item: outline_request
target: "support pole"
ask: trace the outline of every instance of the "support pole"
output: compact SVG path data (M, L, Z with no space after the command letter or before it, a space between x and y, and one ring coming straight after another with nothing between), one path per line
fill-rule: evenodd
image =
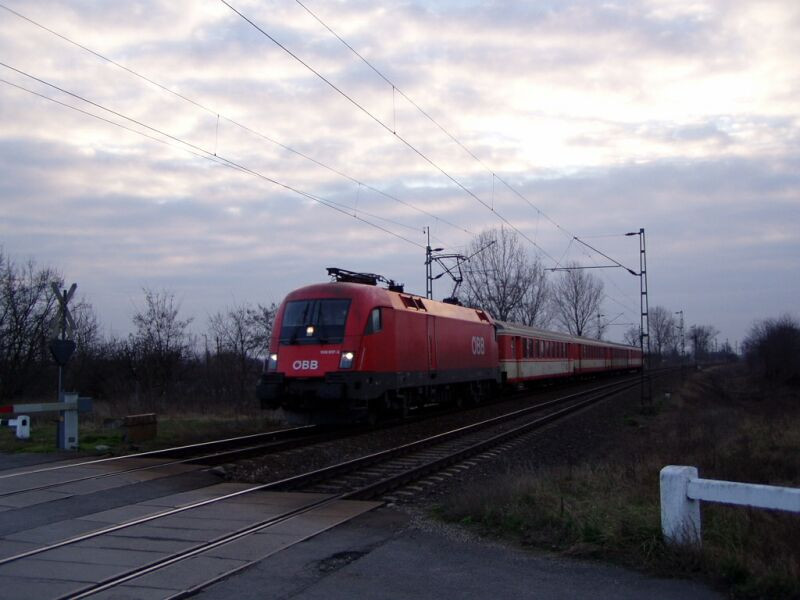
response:
M425 264L426 266L426 298L431 299L433 298L433 292L432 287L433 283L432 268L433 259L432 258L432 249L430 243L430 227L425 227L427 235L426 256Z
M640 320L640 349L642 353L641 388L641 405L645 406L650 404L652 397L652 383L649 375L650 361L649 309L646 256L646 248L645 229L641 227L638 233L640 241L640 309L641 313Z

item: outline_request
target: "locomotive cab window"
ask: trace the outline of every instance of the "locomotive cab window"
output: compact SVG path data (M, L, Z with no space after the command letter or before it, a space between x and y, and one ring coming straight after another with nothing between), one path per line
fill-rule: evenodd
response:
M368 317L366 326L364 334L366 335L374 333L381 331L382 327L382 313L381 308L377 307L370 312Z
M341 343L344 337L346 323L351 301L347 299L314 299L293 301L288 302L284 312L280 336L280 344L320 344Z

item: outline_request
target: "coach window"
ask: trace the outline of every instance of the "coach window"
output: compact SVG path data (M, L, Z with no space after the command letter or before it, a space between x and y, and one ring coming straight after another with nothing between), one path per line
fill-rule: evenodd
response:
M382 313L380 308L375 308L370 312L365 330L365 335L370 334L381 331L382 327Z

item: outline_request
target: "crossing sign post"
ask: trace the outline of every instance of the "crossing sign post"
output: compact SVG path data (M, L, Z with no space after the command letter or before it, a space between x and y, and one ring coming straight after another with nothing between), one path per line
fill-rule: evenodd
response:
M57 283L53 282L51 286L59 305L58 315L54 323L54 335L49 347L52 355L58 366L58 402L63 403L77 399L78 394L65 394L63 390L63 370L76 348L76 344L71 338L77 327L67 305L73 297L78 286L74 282L69 289L62 291ZM59 449L77 449L78 439L78 419L76 410L61 410L58 425L57 439Z
M60 335L61 339L67 339L68 335L73 333L76 328L76 326L68 307L68 303L72 298L77 288L77 284L73 283L69 290L60 291L58 283L54 282L50 284L59 303L59 312L55 323L57 328L56 337Z

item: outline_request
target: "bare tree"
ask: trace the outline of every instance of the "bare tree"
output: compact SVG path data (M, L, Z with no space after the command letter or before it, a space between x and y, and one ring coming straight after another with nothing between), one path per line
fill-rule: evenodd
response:
M551 320L550 303L551 292L549 283L543 266L538 258L528 262L527 268L522 281L523 293L521 300L512 315L512 320L528 326L547 327Z
M743 344L745 354L749 367L758 374L767 379L782 383L800 383L800 322L788 314L776 319L769 319L753 324Z
M556 321L571 334L579 336L587 334L592 318L599 312L604 288L603 282L595 276L580 268L577 263L568 263L560 278L554 286L553 295L553 308Z
M251 374L255 377L255 371L252 367L255 358L266 352L273 319L277 308L274 304L268 307L259 304L255 307L247 304L240 304L229 308L224 312L217 312L209 318L209 328L217 347L217 358L222 360L224 353L232 357L236 364L236 377L240 399L244 398Z
M100 326L99 321L93 306L84 297L69 309L76 326L71 336L76 343L76 352L80 355L91 355L97 351L100 344Z
M689 338L691 342L695 360L701 360L707 356L711 349L711 345L713 341L719 333L715 327L708 325L692 325L689 331Z
M180 303L176 302L174 293L167 291L155 291L144 287L145 303L145 308L134 315L133 322L136 328L135 339L147 352L163 355L173 353L182 357L189 350L187 329L193 318L183 320L179 319Z
M464 279L463 303L482 308L501 321L510 320L520 305L526 292L525 282L529 271L526 256L517 233L502 227L485 231L476 236L469 246L468 251L470 255L475 254L468 264Z
M257 347L256 356L262 357L267 355L269 346L269 342L272 332L274 320L279 306L274 303L267 305L263 305L259 303L251 313L251 326L254 332L254 340Z
M155 291L144 287L145 307L134 315L133 320L136 331L130 338L130 345L135 358L133 367L138 381L144 384L146 388L160 396L165 396L175 379L182 360L188 357L191 345L188 330L193 318L179 319L180 305L171 291Z
M653 354L660 357L675 348L676 340L676 321L672 312L662 306L654 306L649 311L649 327L651 342L651 350Z
M3 255L0 250L0 397L9 398L22 393L36 375L38 366L47 360L46 347L48 328L56 309L56 300L51 288L52 281L61 284L61 277L54 269L46 267L39 268L32 259L21 267Z
M641 343L641 328L638 326L633 326L626 330L623 337L624 343L633 346L640 347Z

